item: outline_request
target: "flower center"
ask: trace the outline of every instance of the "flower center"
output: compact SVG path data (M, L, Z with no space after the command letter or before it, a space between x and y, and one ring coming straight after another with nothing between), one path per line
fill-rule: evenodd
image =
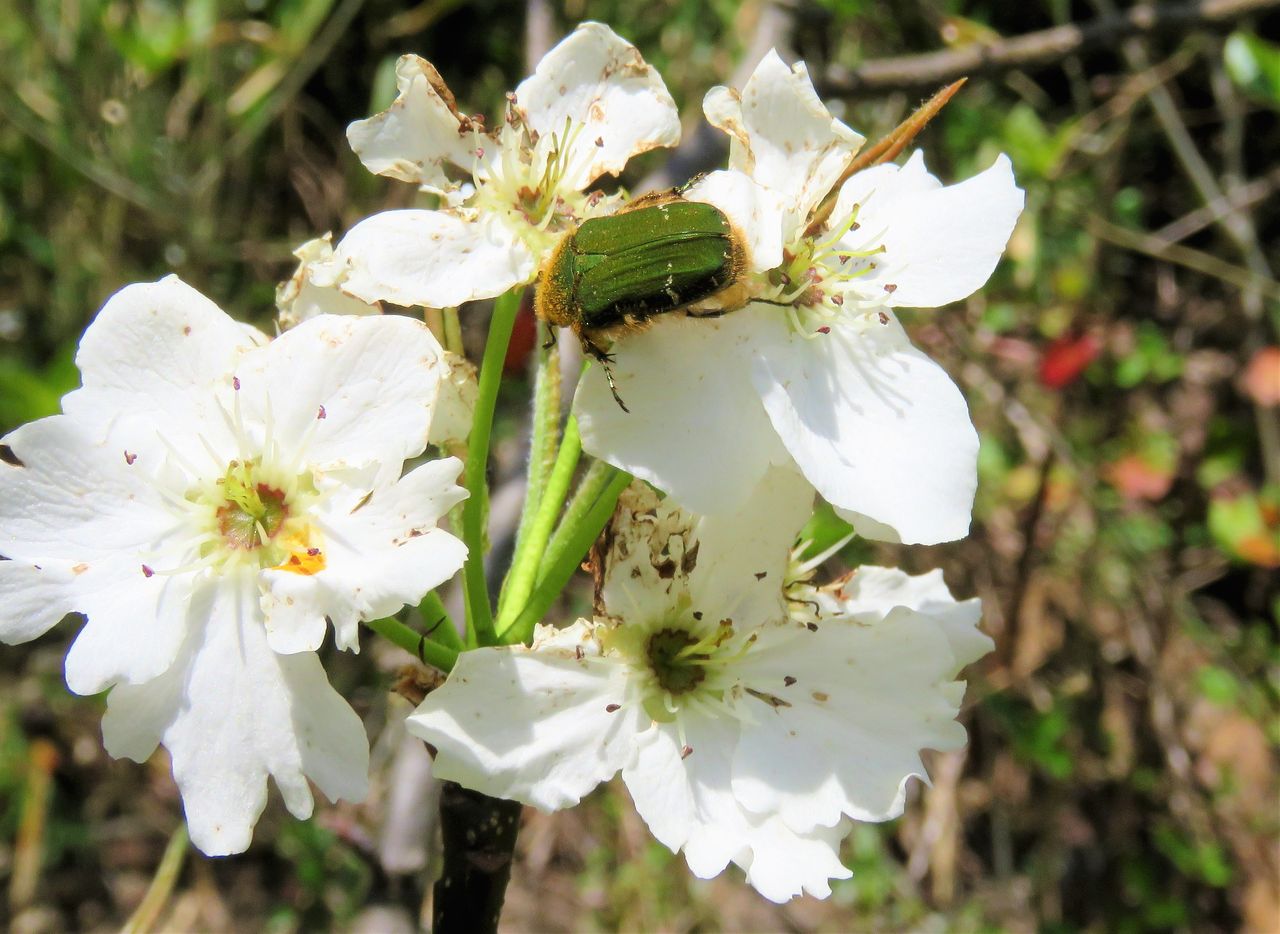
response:
M579 143L584 124L575 124L566 117L564 129L544 136L525 125L517 109L510 108L496 141L499 151L493 159L485 160L481 153L474 173L476 188L475 207L508 217L514 230L536 254L550 249L562 232L576 225L598 202L599 198L585 195L566 183L566 177L574 160L581 156Z
M832 325L850 320L855 315L865 316L880 309L888 296L869 302L851 291L851 284L876 270L876 258L886 250L882 243L873 242L861 249L849 249L844 239L850 233L859 229L857 206L843 222L823 235L799 238L784 249L783 263L766 274L766 285L761 297L769 302L787 306L788 322L796 333L809 338L816 338L829 332Z
M239 567L258 569L272 568L310 575L326 568L322 534L309 516L319 496L309 473L297 474L259 458L232 460L222 476L211 482L206 481L189 491L186 498L196 512L200 531L196 544L196 565L212 565L224 571Z
M700 642L683 629L667 628L651 634L646 647L649 665L659 686L673 696L679 696L692 690L706 678L706 672L703 666L711 657L704 651L700 651Z
M220 532L229 548L251 550L264 546L275 537L290 514L284 492L263 482L255 482L253 476L255 464L233 461L220 481L225 503L215 511Z

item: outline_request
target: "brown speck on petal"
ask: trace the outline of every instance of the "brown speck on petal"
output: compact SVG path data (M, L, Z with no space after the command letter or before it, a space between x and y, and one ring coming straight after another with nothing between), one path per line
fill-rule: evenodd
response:
M598 147L604 147L604 142L603 137L597 137L594 144Z
M831 296L831 301L834 305L838 306L842 306L844 303L844 299L842 295L837 294Z
M812 622L807 622L806 626L809 631L816 632L818 631L818 627L816 623Z
M831 329L829 326L822 326L817 329L817 333L823 334L825 335L830 333Z
M795 677L787 675L789 676L784 676L784 685L788 687L793 685L798 681Z
M241 387L238 377L234 376L232 382L234 390L238 391Z
M144 563L143 565L141 565L142 572L146 578L151 578L155 573L153 569Z
M755 572L753 576L759 581L765 579L767 576L767 571L763 571L761 572Z
M307 555L313 557L318 556L322 551L318 548L313 548L315 547L307 549Z
M605 709L607 713L611 713L615 712L621 708L620 704L613 703L606 705Z
M878 315L879 320L882 325L887 325L889 322L889 317L887 313L881 310Z
M184 336L188 336L192 333L192 329L189 325L185 325L182 332Z
M127 465L132 466L137 459L138 454L124 450L124 459Z
M323 419L327 418L327 414L326 409L324 405L319 405L316 419Z
M811 695L815 701L822 703L827 701L829 699L829 695L824 692L818 691L814 691Z
M693 752L693 748L689 745L685 745L681 751L681 759L683 760L688 758Z
M890 283L888 283L883 286L884 291L887 293L892 293L896 291L898 285Z

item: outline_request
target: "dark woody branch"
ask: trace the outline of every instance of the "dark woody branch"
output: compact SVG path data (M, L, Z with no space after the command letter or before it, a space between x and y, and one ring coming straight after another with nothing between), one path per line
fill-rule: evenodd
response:
M1246 16L1280 8L1280 0L1195 0L1183 3L1140 6L1080 24L1064 25L1015 37L923 54L871 60L850 71L836 67L831 68L819 90L825 96L864 96L892 91L926 92L964 76L997 75L1010 71L1057 63L1072 55L1098 48L1119 46L1121 42L1132 37L1184 33L1192 29L1226 29Z

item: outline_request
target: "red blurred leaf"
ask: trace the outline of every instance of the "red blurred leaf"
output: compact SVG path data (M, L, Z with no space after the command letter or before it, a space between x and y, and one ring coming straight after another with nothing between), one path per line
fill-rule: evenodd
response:
M1173 483L1174 473L1172 469L1153 464L1137 454L1128 454L1104 467L1102 472L1107 481L1127 499L1134 500L1144 499L1154 501L1162 499L1169 491Z
M1089 364L1097 357L1102 348L1101 342L1094 334L1067 334L1053 340L1045 349L1040 361L1039 374L1040 382L1049 389L1061 389L1075 381Z
M1255 353L1241 376L1240 387L1243 393L1254 402L1263 406L1280 406L1280 347L1268 346L1260 349Z
M527 290L515 320L504 360L503 371L504 375L516 375L523 374L527 368L529 358L537 340L537 328L531 300L532 290Z

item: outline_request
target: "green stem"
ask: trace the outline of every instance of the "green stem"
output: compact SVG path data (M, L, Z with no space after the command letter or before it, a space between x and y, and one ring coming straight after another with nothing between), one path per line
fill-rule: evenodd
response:
M524 506L521 514L512 562L513 568L528 549L530 529L537 515L547 480L556 458L560 432L561 377L558 351L554 346L546 347L550 333L545 324L539 320L538 337L543 349L539 351L532 412L532 425L529 460ZM509 609L509 592L511 577L509 573L500 598L498 618L504 618Z
M431 591L424 598L418 607L429 638L455 651L461 651L465 646L454 624L436 591Z
M576 419L570 417L565 429L564 437L536 511L535 517L529 525L526 536L520 540L508 577L505 607L519 612L524 606L535 585L544 553L564 504L581 455L581 445ZM502 629L511 614L500 614L498 629Z
M459 316L457 307L447 307L442 311L444 336L444 345L447 350L460 355L464 355L464 350Z
M389 617L365 622L366 626L391 642L418 657L424 662L446 673L450 671L456 662L458 656L458 652L428 638L425 633L420 633L393 618Z
M492 645L495 641L492 616L484 567L488 505L487 467L493 416L507 348L520 304L521 290L516 289L501 296L495 302L480 370L475 414L468 441L468 453L464 473L464 485L470 495L463 505L462 538L468 549L463 578L467 609L467 632L469 645Z
M528 642L536 625L561 593L612 515L618 497L632 479L629 474L598 461L592 467L569 507L559 528L549 544L539 573L536 587L519 615L501 634L503 643ZM587 494L596 490L594 498Z

